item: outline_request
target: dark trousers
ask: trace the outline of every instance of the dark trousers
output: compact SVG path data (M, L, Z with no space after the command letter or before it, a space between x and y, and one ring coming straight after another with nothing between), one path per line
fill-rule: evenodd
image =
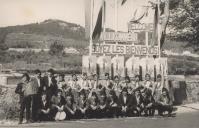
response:
M49 112L49 114L44 114L43 112L39 111L38 114L38 118L36 118L40 121L49 121L53 119L51 117Z
M99 109L94 110L90 108L88 108L86 114L87 112L87 117L90 118L98 118L99 116Z
M38 105L40 100L40 96L37 94L33 94L35 95L31 95L31 102L32 110L31 117L32 121L37 121L38 119L38 114L37 116L38 110Z
M107 117L111 118L116 117L118 117L121 113L121 109L118 107L109 107L107 110Z
M139 114L138 110L134 107L127 107L126 111L124 112L123 113L122 108L120 108L121 112L120 111L121 116L129 117L138 116L139 116Z
M24 96L21 100L20 112L19 121L22 122L23 120L24 114L25 109L26 111L26 120L29 121L30 121L30 117L31 111L30 112L31 104L31 96Z
M108 112L108 108L106 107L103 109L99 109L98 117L100 118L104 118L107 117Z
M167 114L171 114L173 109L172 105L164 105L158 104L157 106L158 114L160 115L164 114L162 113L166 111L169 113Z

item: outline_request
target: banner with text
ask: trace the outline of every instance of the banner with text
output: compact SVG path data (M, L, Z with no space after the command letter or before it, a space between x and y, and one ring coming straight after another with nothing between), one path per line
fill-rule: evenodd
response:
M112 54L129 55L157 55L159 54L159 50L157 46L153 46L139 45L131 45L115 44L94 44L92 48L92 53L95 54Z

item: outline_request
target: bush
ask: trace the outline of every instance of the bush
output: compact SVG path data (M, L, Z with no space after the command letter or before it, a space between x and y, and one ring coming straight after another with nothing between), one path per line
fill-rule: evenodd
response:
M1 109L0 115L0 119L15 119L19 117L19 105L18 100L19 102L19 96L14 92L15 90L10 88L6 88L1 86L1 90L2 90L0 93L0 111Z

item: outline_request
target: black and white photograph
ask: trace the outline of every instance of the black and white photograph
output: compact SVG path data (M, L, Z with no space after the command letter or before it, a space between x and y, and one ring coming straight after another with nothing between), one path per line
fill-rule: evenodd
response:
M11 128L116 128L198 128L199 124L199 0L0 0L0 127Z

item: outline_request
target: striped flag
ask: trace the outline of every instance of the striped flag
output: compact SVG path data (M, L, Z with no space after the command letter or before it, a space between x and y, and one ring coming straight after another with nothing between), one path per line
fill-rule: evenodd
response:
M86 38L90 38L89 37L93 39L94 40L99 39L100 36L103 29L103 27L105 20L105 0L85 0L85 26Z

